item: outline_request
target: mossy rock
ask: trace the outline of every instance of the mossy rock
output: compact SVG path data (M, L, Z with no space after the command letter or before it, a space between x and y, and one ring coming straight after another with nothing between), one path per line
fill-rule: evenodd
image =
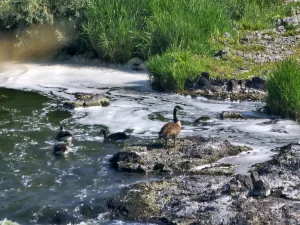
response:
M82 94L75 94L75 96L77 99L76 101L72 102L65 102L62 106L68 109L73 109L77 107L87 107L98 106L105 107L110 105L110 102L108 98L104 96L100 95Z
M245 118L241 113L237 112L231 112L225 111L221 113L220 118L224 120L227 119L245 119Z

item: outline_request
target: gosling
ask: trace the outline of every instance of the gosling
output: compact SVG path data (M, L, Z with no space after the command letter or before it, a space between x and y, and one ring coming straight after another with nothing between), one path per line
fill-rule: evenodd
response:
M58 132L56 136L56 140L59 141L71 142L73 138L72 134L68 131L64 130L63 126L60 126L60 131Z
M180 135L181 129L181 123L178 119L176 113L177 115L177 110L183 110L183 108L179 106L175 106L173 112L173 122L166 123L161 129L159 133L159 139L164 139L165 143L166 148L167 147L168 141L169 138L173 138L174 144L173 148L174 147L175 147L176 138Z
M59 144L55 144L53 148L53 154L56 155L64 155L68 153L69 151L69 150L68 146L64 143L57 143Z
M100 132L100 136L102 133L104 136L104 140L107 141L116 141L128 139L131 137L124 132L121 132L113 133L107 136L106 132L103 128Z

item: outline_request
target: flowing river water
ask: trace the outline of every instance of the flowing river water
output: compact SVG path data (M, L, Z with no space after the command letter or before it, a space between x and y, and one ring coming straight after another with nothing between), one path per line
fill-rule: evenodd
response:
M175 105L180 105L185 109L177 115L183 125L181 136L198 135L220 137L235 144L251 146L254 151L250 153L242 153L237 156L222 159L218 162L238 164L236 173L246 173L252 164L269 159L272 154L271 149L299 139L300 127L298 123L288 120L277 120L256 110L264 104L255 102L234 102L209 100L201 97L195 98L175 94L155 92L150 87L147 73L134 72L125 68L106 68L53 65L23 64L6 63L0 66L0 95L4 95L8 98L0 98L0 220L7 219L23 224L39 223L37 224L58 223L60 218L74 223L91 224L125 224L125 222L106 219L105 199L116 195L124 187L138 182L164 178L151 175L141 175L116 172L109 165L108 158L126 145L156 139L160 127L167 121L172 120L172 111ZM105 107L77 108L71 111L63 110L62 103L67 100L74 100L74 93L85 93L104 94L110 97L111 106ZM68 157L53 157L52 148L55 143L54 138L61 124L74 134L74 140ZM126 131L131 133L131 138L124 143L105 143L99 133L102 128L107 128L109 132ZM238 111L250 119L244 120L220 120L221 111ZM205 115L213 118L210 122L197 125L192 124L194 120Z

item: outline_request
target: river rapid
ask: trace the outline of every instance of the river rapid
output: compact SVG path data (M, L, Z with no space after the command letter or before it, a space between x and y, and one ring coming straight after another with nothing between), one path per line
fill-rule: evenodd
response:
M250 153L242 153L238 156L221 159L219 163L228 163L239 164L236 169L236 173L246 173L251 165L269 159L272 154L271 149L293 141L299 141L300 125L292 120L282 120L256 111L264 104L256 102L236 102L209 100L201 97L195 98L175 94L156 92L151 89L147 72L137 72L121 67L102 68L71 65L53 65L5 63L0 66L0 95L4 95L8 98L0 98L0 220L7 219L23 224L39 223L37 224L59 223L61 218L73 223L90 224L125 224L125 222L106 218L105 199L116 195L122 188L138 182L164 178L159 176L122 173L114 171L108 163L108 158L126 145L156 139L160 129L165 122L172 120L172 111L175 105L179 105L185 109L177 114L183 125L181 136L198 135L220 137L235 144L251 146L254 151ZM75 100L74 93L90 93L107 95L112 103L107 107L78 108L68 111L62 108L63 101ZM68 157L53 157L52 148L55 143L54 138L61 124L74 134L74 140ZM99 133L103 127L110 132L127 131L132 137L125 142L105 143ZM248 118L247 120L220 120L220 114L224 111L238 111ZM201 116L208 116L212 118L210 122L196 125L192 122Z

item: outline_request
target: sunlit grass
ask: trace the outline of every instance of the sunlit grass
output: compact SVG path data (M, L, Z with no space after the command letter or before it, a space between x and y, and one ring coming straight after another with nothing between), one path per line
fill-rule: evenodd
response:
M267 105L272 113L281 115L285 117L291 117L299 121L300 117L300 69L299 62L295 60L291 59L287 59L278 65L276 71L272 72L267 82L267 86L268 96L266 101Z

